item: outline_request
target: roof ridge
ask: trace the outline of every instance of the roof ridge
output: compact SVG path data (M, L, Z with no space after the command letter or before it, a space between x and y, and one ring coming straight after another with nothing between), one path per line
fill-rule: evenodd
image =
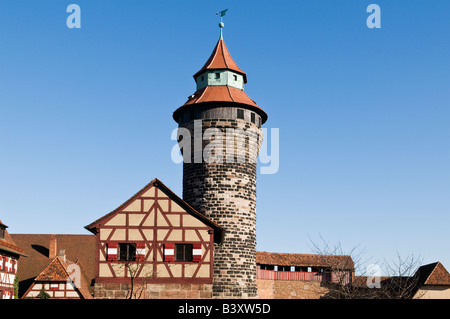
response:
M261 251L257 251L257 253L261 253L276 254L294 255L313 256L328 256L345 257L352 257L349 255L342 255L324 254L304 253L298 253L274 252Z
M448 275L450 279L450 274L447 270L440 261L434 263L428 264L431 265L435 264L434 265L431 272L429 274L424 282L424 284L430 284L429 281L429 280L432 281L433 279L434 274L440 270L443 271L445 270L447 274Z
M229 68L229 66L226 59L224 51L224 48L228 51L225 45L225 43L223 39L220 39L219 41L221 44L222 57L227 68ZM230 57L231 59L231 54Z
M194 103L195 104L199 103L201 98L202 98L205 93L207 88L209 87L207 86L202 89L198 91L200 91L200 95L199 96Z
M182 199L176 194L168 187L158 179L154 178L151 182L146 185L131 197L113 211L103 216L91 223L84 228L94 233L93 228L99 223L103 220L117 213L124 207L125 207L145 192L151 187L156 187L168 196L171 200L175 200L179 205L184 206L187 213L192 215L198 219L202 220L204 222L208 223L214 227L220 230L223 236L223 227L222 227L207 217L200 213L190 206L187 202Z
M227 91L232 101L235 102L235 100L232 95L230 90L230 86L228 85L226 85Z
M424 284L428 284L427 283L432 276L436 269L439 263L440 262L435 262L437 263L434 263L432 270L427 277L424 283Z

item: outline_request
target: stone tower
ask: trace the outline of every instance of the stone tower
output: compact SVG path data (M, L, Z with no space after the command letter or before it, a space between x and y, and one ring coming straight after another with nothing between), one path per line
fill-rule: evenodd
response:
M173 119L178 123L179 145L184 156L183 171L183 199L194 208L224 228L225 232L223 244L215 247L214 262L213 297L218 298L257 298L256 275L256 192L257 158L262 139L261 125L267 120L267 115L244 91L244 86L247 82L246 73L239 68L230 55L222 36L223 23L220 22L220 37L211 55L203 67L193 76L196 83L196 92L189 97L186 103L173 112Z

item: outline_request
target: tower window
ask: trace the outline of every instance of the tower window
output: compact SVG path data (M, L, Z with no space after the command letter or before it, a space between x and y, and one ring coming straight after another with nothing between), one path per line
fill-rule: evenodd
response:
M237 118L240 119L244 119L244 111L245 110L239 109L237 111Z
M215 79L220 79L220 73L215 73Z
M237 81L237 75L233 75L234 82L235 81Z
M251 122L254 123L255 123L255 113L251 113Z
M204 81L204 76L202 74L201 79L201 81Z
M193 259L193 245L191 244L175 244L175 261L192 261Z

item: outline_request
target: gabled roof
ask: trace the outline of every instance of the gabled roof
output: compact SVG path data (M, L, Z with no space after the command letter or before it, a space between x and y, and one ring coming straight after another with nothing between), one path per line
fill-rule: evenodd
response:
M146 192L152 187L156 187L163 192L172 200L175 202L188 213L214 229L214 242L219 243L223 242L224 229L220 226L214 222L198 212L173 192L159 180L155 178L129 199L127 201L111 212L98 219L85 227L88 230L95 234L97 233L97 228L99 227L106 221L115 214L119 212L137 198Z
M288 266L317 267L331 268L343 270L354 270L354 263L350 255L329 255L309 254L287 253L279 253L265 252L256 252L256 260L257 264Z
M15 255L27 257L24 250L18 246L16 244L9 233L5 228L9 227L2 223L1 219L0 221L0 226L4 228L5 235L3 239L1 237L0 240L0 251L2 250L6 251Z
M50 282L57 282L66 281L70 278L70 273L74 272L69 270L69 265L77 264L64 258L60 256L58 256L53 259L41 273L35 278L35 282L39 281ZM89 290L89 286L83 273L81 273L79 280L80 287L76 287L81 295L85 299L91 299L93 298Z
M208 70L217 70L221 69L222 70L226 69L234 71L243 75L244 77L244 83L247 83L246 73L239 68L232 58L227 48L223 39L219 39L211 55L203 67L194 75L194 80L202 73Z
M419 285L441 285L450 286L450 274L440 262L437 262L419 267L416 273L419 277Z
M66 281L69 276L67 269L67 265L69 262L63 260L63 257L57 256L49 263L35 279L35 281Z

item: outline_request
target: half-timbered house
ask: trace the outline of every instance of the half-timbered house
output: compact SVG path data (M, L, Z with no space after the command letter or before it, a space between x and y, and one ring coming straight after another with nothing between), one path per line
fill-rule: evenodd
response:
M88 283L78 264L71 261L67 260L64 251L60 255L55 257L48 265L34 280L34 281L22 297L22 299L29 298L44 298L41 294L47 294L45 298L54 299L92 299L93 297L89 290Z
M0 221L0 299L15 299L15 293L14 284L18 268L18 261L21 255L27 257L23 249L18 247L6 229L8 227Z
M223 228L196 211L175 194L158 179L154 179L147 185L118 208L85 227L96 235L96 259L95 298L125 298L129 297L154 298L208 298L212 296L213 267L214 257L214 244L223 242Z

